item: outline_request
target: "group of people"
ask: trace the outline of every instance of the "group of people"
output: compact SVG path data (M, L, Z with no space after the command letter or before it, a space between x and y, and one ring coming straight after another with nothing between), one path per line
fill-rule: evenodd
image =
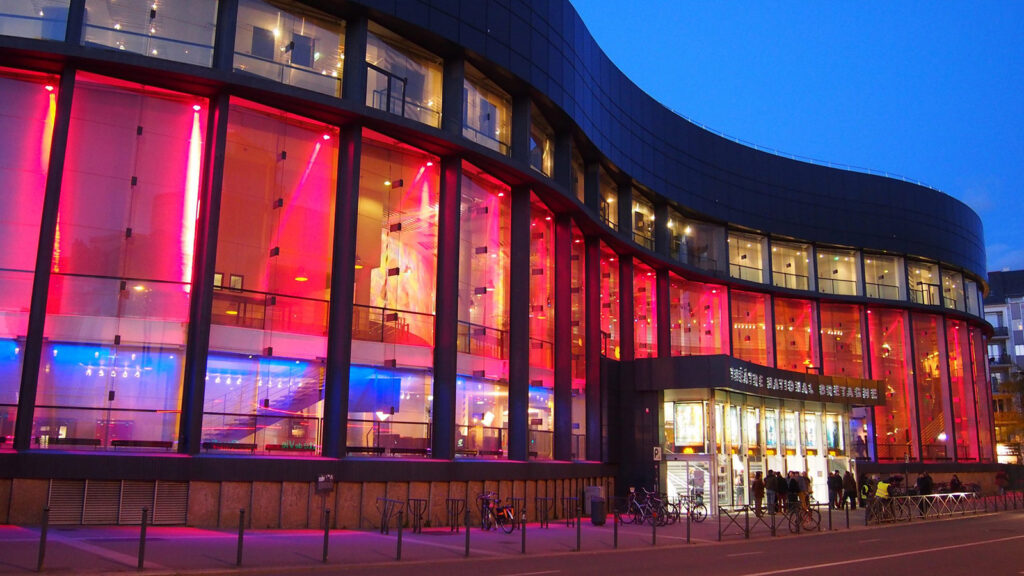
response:
M767 510L769 514L774 514L788 504L792 506L798 505L807 510L813 491L813 484L806 471L799 472L791 471L784 477L781 472L769 470L764 478L760 472L756 472L751 489L757 515L762 515L766 497ZM837 470L828 477L827 485L829 492L829 507L836 509L844 508L848 501L853 510L857 505L857 481L850 471L843 473Z
M857 506L857 483L853 473L847 470L842 475L838 469L828 476L827 483L829 494L829 507L837 510L845 508L847 504L854 510Z

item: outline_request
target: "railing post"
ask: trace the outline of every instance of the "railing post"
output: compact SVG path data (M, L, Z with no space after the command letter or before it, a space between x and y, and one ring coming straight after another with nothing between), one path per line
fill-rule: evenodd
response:
M776 537L776 530L777 510L777 506L774 506L770 514L770 532L772 537Z
M722 509L720 506L718 509L718 541L721 542L722 540Z
M620 515L617 507L613 515L613 548L616 549L618 548L618 531L620 519Z
M47 537L49 517L50 510L48 506L43 509L43 515L40 536L40 540L38 552L37 568L36 572L42 572L44 564Z
M688 504L685 510L686 522L686 540L687 544L691 544L691 518L689 506Z
M850 506L845 507L846 524L846 528L850 530Z
M142 510L140 533L140 540L138 558L138 570L144 570L146 539L147 524L149 511L148 507L144 507Z
M326 507L324 517L324 531L323 550L322 559L323 563L327 563L328 561L329 544L330 522L330 509Z
M396 556L396 560L401 560L402 552L403 526L403 512L398 510L397 515L397 533Z
M244 524L245 510L240 508L239 514L238 537L237 545L236 566L242 566L244 533Z
M832 509L832 505L828 505L828 529L829 531L833 531Z
M582 507L582 500L581 498L576 507L576 550L578 553L581 549L581 529Z
M750 535L749 511L749 506L745 506L744 509L745 522L745 526L744 533L745 539L749 539Z
M526 554L527 531L526 520L526 513L524 510L521 514L521 521L520 525L521 535L521 553ZM525 498L524 500L524 506L525 504Z

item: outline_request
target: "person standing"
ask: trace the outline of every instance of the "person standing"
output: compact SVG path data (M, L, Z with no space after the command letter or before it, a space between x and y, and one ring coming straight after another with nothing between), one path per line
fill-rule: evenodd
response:
M918 505L921 516L925 516L930 508L930 496L933 491L933 481L927 470L923 470L916 480L916 486L920 500Z
M775 474L773 470L769 469L764 482L766 493L768 514L774 514L776 509L776 485Z
M755 472L755 478L751 486L752 491L755 504L755 515L759 517L762 516L762 503L765 495L766 487L760 471Z
M830 509L838 509L840 506L842 491L842 480L837 469L829 475L827 479L828 497L829 499L828 503Z
M848 500L851 511L857 509L857 484L854 476L851 471L846 471L843 477L843 500L843 508L845 508Z

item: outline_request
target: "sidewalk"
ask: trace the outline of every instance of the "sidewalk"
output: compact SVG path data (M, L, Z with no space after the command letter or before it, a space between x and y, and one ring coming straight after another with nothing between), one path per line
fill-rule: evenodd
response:
M323 568L324 531L320 530L247 530L244 535L242 569L237 568L238 532L194 528L149 526L146 533L145 574L191 573L280 572L309 573ZM48 531L44 568L48 574L138 573L140 526L51 526ZM328 567L397 562L398 531L394 529L385 536L376 531L333 530L329 535ZM402 530L402 561L440 561L464 558L466 549L466 530L456 533L447 528L429 528L418 534ZM34 574L38 560L40 528L4 525L0 527L0 574ZM547 529L529 522L526 532L526 553L530 556L573 552L577 545L577 527L553 520ZM686 546L686 522L654 529L650 526L620 525L618 532L619 549L651 548L653 540L658 547ZM470 557L522 555L522 533L485 532L471 526ZM615 545L615 531L610 520L603 526L593 526L588 517L581 520L579 535L581 550L611 550ZM714 515L701 524L690 523L690 545L711 545L718 542L719 518ZM751 513L751 539L772 538L767 527L757 523ZM850 529L864 529L863 509L850 513ZM833 529L846 530L844 511L833 511ZM742 530L726 530L722 541L743 540ZM807 534L792 535L784 525L777 531L778 537L813 537ZM823 510L822 531L828 531L827 516Z

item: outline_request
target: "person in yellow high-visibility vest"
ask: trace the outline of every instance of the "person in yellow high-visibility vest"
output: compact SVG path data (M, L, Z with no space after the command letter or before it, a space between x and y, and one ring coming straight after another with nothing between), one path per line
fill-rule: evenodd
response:
M890 484L879 479L876 486L875 497L885 499L889 498L889 488Z

